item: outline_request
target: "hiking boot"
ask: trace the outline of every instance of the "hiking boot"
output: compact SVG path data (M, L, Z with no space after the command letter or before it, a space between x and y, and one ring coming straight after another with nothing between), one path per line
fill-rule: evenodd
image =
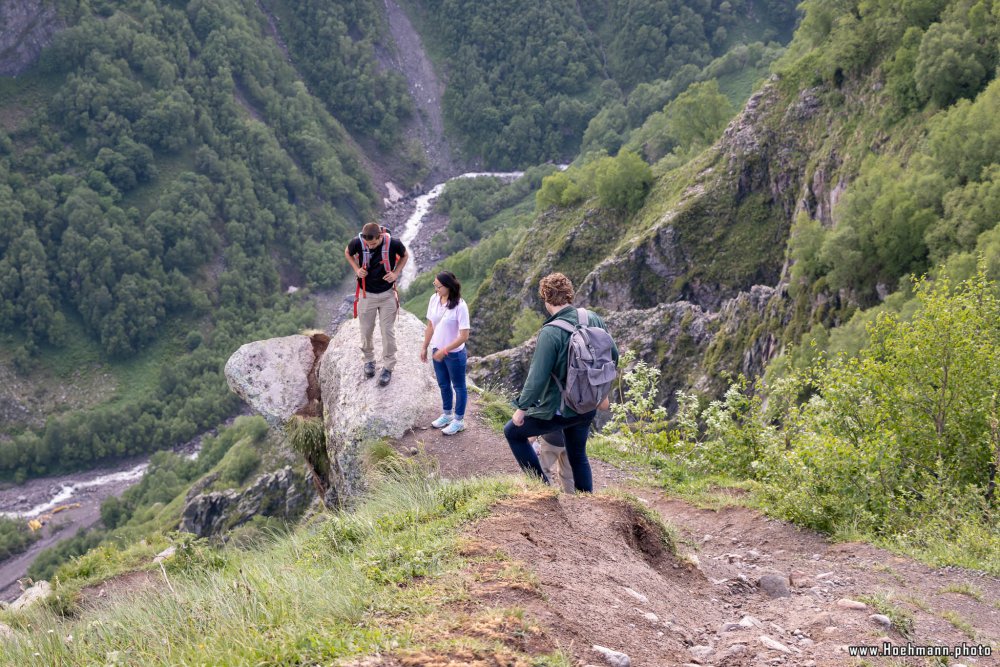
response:
M465 430L464 420L456 419L449 423L446 427L442 429L442 435L452 435L456 434L461 431Z
M367 380L375 376L375 361L370 361L365 363L363 368L364 370L364 375Z
M388 385L391 379L392 371L388 369L383 368L378 381L378 385L382 387Z
M440 429L445 427L451 423L454 419L453 415L442 414L430 424L434 428Z

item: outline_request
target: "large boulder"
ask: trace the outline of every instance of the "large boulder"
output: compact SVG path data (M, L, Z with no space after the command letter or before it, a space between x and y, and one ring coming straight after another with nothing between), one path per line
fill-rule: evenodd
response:
M240 347L228 360L225 367L225 375L230 388L273 426L279 426L285 423L290 417L304 409L309 403L309 375L316 361L312 338L306 335L295 335L248 343Z
M421 362L419 357L425 326L415 315L401 309L396 322L397 360L391 382L385 387L378 386L377 378L366 379L363 374L363 358L360 351L361 340L358 320L348 320L337 330L320 362L319 376L331 473L330 480L342 499L356 495L363 487L362 468L360 458L361 446L364 441L380 438L400 438L425 413L440 404L440 395L431 364ZM375 336L376 360L381 359L381 337L377 326Z
M294 416L323 416L327 456L306 457L317 490L327 505L339 504L355 495L364 487L360 454L363 441L381 438L399 438L441 400L432 367L418 360L425 326L416 316L401 310L396 322L397 362L391 382L385 387L379 387L376 378L364 378L358 320L349 320L340 326L332 339L321 332L253 342L242 346L227 362L225 372L229 386L275 427L282 427ZM222 512L216 506L230 507L235 502L234 498L217 494L207 494L190 506L190 530L199 534L215 521L211 518ZM376 359L381 358L381 337L377 326L375 336Z

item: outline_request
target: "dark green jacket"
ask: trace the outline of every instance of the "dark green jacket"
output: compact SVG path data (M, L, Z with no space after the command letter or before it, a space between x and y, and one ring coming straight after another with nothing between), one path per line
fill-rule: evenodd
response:
M525 411L528 416L544 420L551 420L560 406L561 400L559 386L550 378L553 372L565 384L567 368L568 342L571 334L557 327L543 326L538 335L537 346L531 361L527 377L519 396L513 402L514 406ZM579 324L575 306L568 305L546 320L546 324L556 319L562 319L573 325ZM603 320L588 309L589 324L607 330ZM567 406L563 412L563 416L571 417L577 414ZM613 359L617 365L619 356L618 349L613 347Z

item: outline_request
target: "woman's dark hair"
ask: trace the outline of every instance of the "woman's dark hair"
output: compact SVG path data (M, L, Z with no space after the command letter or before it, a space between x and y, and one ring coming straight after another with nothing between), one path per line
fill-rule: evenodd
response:
M452 273L448 271L442 271L436 275L436 279L440 284L448 289L447 309L454 309L458 304L461 298L461 285L457 277Z

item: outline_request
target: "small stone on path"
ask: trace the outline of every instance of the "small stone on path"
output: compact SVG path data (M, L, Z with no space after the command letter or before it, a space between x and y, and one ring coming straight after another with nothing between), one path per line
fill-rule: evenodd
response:
M648 598L644 595L628 587L623 587L626 592L640 602L644 604L649 604Z
M892 625L891 619L887 616L880 614L873 614L868 617L879 625L886 629L891 629Z
M613 667L631 667L631 662L629 656L623 653L598 645L593 645L592 649L602 655L607 663Z
M758 639L767 648L785 653L792 654L791 650L783 644L765 635L761 635Z
M837 606L842 608L856 610L863 610L867 609L867 605L862 602L845 598L840 598L836 603Z
M772 598L776 598L787 597L791 595L788 585L788 577L783 575L771 574L767 574L760 577L758 584L760 588Z
M701 645L697 645L689 648L688 650L695 660L702 661L708 657L713 652L713 648L711 646Z

